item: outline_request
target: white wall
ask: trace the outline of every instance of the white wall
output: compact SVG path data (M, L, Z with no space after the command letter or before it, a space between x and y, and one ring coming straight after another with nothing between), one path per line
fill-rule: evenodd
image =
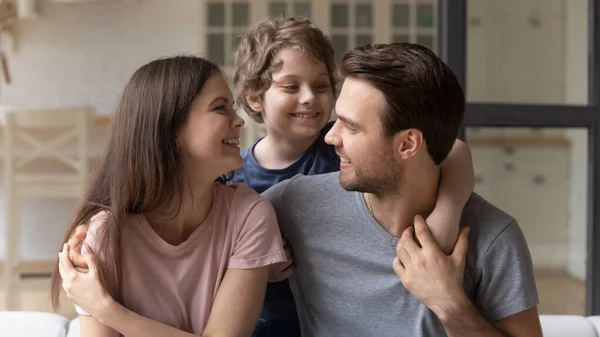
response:
M59 4L41 1L40 19L19 21L18 48L14 54L8 54L13 83L0 87L0 104L23 107L60 107L74 105L93 105L102 114L111 114L121 91L133 71L144 63L158 57L182 53L199 53L202 39L202 11L203 1L195 0L100 0L89 2L70 4ZM54 259L66 226L71 216L76 200L30 200L22 206L23 216L22 253L23 259ZM0 208L0 237L4 238L4 222ZM0 238L0 257L4 257L4 240Z
M98 1L69 4L59 4L42 1L41 17L36 20L23 20L19 22L18 49L15 54L10 55L9 61L14 83L9 86L3 86L0 98L3 104L23 106L57 106L90 104L96 107L100 113L107 114L111 113L120 92L129 77L137 67L154 58L177 53L198 53L201 32L200 15L200 1L194 0L165 1L161 0L118 0Z

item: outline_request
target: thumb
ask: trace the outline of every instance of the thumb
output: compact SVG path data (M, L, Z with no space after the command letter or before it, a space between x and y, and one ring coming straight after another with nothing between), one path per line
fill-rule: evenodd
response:
M471 229L465 226L460 232L455 246L452 255L452 259L460 266L464 266L466 261L466 256L468 248L468 236Z
M87 265L89 269L89 273L91 273L91 276L95 276L97 273L97 267L94 261L94 256L91 254L85 254L84 257L86 261Z

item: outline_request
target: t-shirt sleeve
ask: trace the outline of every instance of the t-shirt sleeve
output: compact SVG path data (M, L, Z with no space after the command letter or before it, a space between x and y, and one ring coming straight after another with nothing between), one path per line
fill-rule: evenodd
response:
M94 249L96 247L97 237L99 230L105 223L107 219L108 213L103 211L95 215L91 218L87 233L84 241L82 245L81 252L83 254L91 253ZM90 316L86 311L77 306L74 307L79 315Z
M477 304L482 314L491 322L499 320L531 308L539 303L538 295L534 276L532 259L523 234L517 223L513 221L497 236L479 262L481 271L479 284L476 292Z
M241 221L241 227L233 249L233 253L229 261L228 268L237 269L250 269L262 267L277 263L286 261L286 255L283 248L283 244L276 217L272 205L264 198L256 195L257 199L247 214L237 214L237 221ZM238 211L246 207L237 207Z

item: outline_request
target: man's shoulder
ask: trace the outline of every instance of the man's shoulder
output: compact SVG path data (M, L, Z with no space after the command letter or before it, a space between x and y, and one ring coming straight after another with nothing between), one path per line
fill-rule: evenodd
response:
M324 174L310 175L305 175L299 174L289 179L283 181L273 186L261 194L274 203L285 200L285 202L296 202L305 199L315 199L331 195L343 190L339 184L339 172L333 172Z
M284 182L287 184L286 188L289 192L291 190L293 194L311 192L309 193L318 192L332 192L335 190L343 190L339 184L339 172L331 172L329 173L311 175L305 175L299 174Z

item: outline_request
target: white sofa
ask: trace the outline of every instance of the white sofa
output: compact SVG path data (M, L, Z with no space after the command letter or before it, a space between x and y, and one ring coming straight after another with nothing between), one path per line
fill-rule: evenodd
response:
M70 320L62 316L56 314L41 312L28 312L22 311L18 312L0 311L0 337L79 337L79 319ZM600 316L595 316L587 317L572 315L540 315L544 337L600 337Z
M80 336L79 330L79 319L70 320L60 315L46 312L14 311L0 311L0 337L76 337Z

